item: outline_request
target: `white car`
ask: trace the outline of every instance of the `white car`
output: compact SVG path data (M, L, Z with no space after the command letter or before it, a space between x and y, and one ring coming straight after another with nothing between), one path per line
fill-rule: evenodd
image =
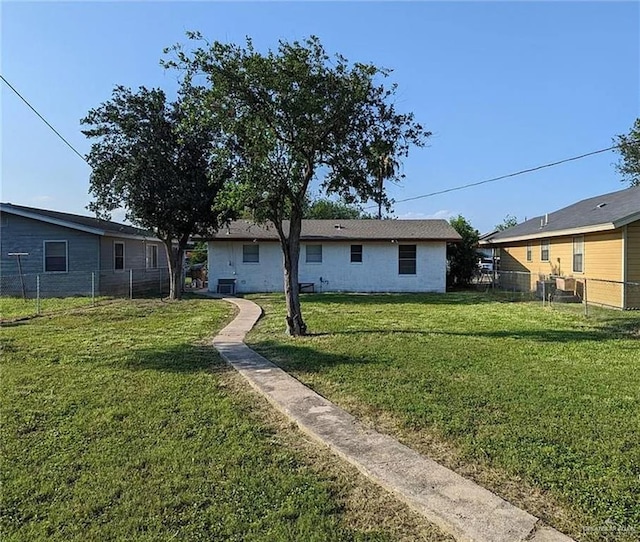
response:
M488 258L484 257L479 259L478 263L478 267L481 273L485 273L488 274L493 272L494 268L494 263L492 258Z

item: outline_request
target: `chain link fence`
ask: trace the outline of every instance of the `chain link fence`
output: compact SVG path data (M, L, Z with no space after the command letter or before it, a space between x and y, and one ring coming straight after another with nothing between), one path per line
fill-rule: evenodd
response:
M575 310L575 305L581 305L586 315L590 306L630 310L640 310L640 282L607 280L601 278L544 276L527 272L503 271L481 273L474 282L477 288L489 292L500 295L510 300L539 300L544 305L556 308L571 307Z
M129 269L121 271L98 271L5 275L0 276L0 319L9 320L61 310L94 305L99 302L114 299L129 299L149 297L163 297L169 294L170 286L168 269L158 268L154 269Z

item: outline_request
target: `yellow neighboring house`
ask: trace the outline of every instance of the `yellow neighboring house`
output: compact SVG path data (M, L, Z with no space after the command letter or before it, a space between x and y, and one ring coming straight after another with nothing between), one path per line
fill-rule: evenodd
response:
M583 297L586 283L586 298L589 303L624 309L640 309L640 186L623 190L583 200L554 212L531 219L503 231L490 234L481 240L481 245L498 248L500 252L500 272L530 272L530 287L534 291L541 280L555 279L561 290L570 290L579 297Z

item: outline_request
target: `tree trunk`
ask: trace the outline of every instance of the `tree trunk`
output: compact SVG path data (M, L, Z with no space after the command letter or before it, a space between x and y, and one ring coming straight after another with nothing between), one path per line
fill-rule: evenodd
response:
M182 291L182 266L184 254L184 246L179 245L175 249L171 240L164 240L165 247L167 254L167 258L169 269L170 288L169 299L173 300L177 300L181 299Z
M301 336L306 335L307 327L302 317L299 295L298 277L300 248L301 216L291 216L290 229L288 239L281 239L281 243L283 251L284 275L284 285L287 313L286 319L287 333L292 336Z

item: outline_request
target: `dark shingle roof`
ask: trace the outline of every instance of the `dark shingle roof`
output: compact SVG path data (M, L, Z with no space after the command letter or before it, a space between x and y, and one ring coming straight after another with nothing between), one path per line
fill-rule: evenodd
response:
M379 220L367 219L365 220L303 220L301 239L306 241L313 240L423 240L456 241L462 238L447 221L438 219L428 220ZM256 225L249 221L240 220L231 223L228 228L222 228L211 238L217 240L278 240L277 233L273 225L269 227ZM289 226L286 220L283 224L286 232Z
M533 218L500 232L495 233L484 240L485 243L495 243L513 240L541 237L549 237L567 234L592 231L600 231L617 228L634 221L640 219L640 186L622 190L586 199L551 213Z
M7 203L1 203L0 211L36 219L40 218L50 222L59 223L68 227L86 230L95 230L94 233L101 235L125 236L146 237L144 238L154 237L153 233L143 229L110 221L102 220L86 216L78 215L56 211L35 208Z

